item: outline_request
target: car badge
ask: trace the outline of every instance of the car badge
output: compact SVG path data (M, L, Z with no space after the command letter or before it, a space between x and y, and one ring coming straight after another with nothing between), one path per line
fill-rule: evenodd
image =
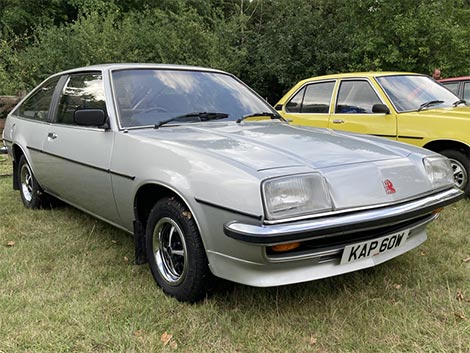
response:
M396 192L395 188L394 187L392 182L388 179L387 179L383 181L383 184L386 194L395 194Z

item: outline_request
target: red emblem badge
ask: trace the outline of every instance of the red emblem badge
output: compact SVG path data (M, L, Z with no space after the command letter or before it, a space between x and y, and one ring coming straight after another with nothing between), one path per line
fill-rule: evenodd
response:
M392 182L388 179L387 179L383 181L383 183L386 194L392 194L396 193L396 191L394 187Z

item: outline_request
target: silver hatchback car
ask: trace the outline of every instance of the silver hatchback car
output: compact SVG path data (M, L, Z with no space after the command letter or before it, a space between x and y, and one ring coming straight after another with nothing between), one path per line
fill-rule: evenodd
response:
M453 176L448 159L430 151L379 138L323 129L293 126L279 116L274 109L233 75L213 69L168 65L134 64L109 64L75 69L53 75L26 96L8 116L4 132L4 140L14 165L13 188L19 190L24 205L29 208L43 207L54 197L134 235L136 263L148 262L154 278L164 291L180 300L195 301L204 297L213 285L214 276L253 286L277 286L329 277L377 265L415 248L426 240L425 226L436 218L441 208L460 199L463 193L453 186Z

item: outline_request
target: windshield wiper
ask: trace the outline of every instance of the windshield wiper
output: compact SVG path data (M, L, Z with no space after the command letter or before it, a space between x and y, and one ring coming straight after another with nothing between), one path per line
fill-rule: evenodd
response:
M440 100L433 100L426 102L420 105L418 112L422 110L431 106L431 105L444 103L444 101Z
M280 114L271 112L258 112L256 113L250 114L243 116L235 121L237 122L235 123L239 123L248 118L253 117L261 117L265 116L267 117L271 117L271 119L277 119L281 120L286 121Z
M466 104L466 100L462 99L460 99L458 100L453 103L452 102L453 107L456 107L461 104Z
M189 113L173 117L166 120L161 121L153 126L156 129L170 122L177 120L183 119L196 118L200 121L205 121L221 119L227 118L230 115L226 113L214 112L193 112Z

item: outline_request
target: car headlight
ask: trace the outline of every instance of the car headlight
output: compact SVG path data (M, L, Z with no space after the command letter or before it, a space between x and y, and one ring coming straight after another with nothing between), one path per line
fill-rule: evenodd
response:
M450 162L447 157L441 156L433 156L431 157L424 157L423 161L426 172L429 179L434 188L438 188L450 185L454 183L453 172Z
M311 174L307 174L281 177L265 180L262 185L265 209L267 218L273 220L332 210L332 204L325 179L318 173Z

